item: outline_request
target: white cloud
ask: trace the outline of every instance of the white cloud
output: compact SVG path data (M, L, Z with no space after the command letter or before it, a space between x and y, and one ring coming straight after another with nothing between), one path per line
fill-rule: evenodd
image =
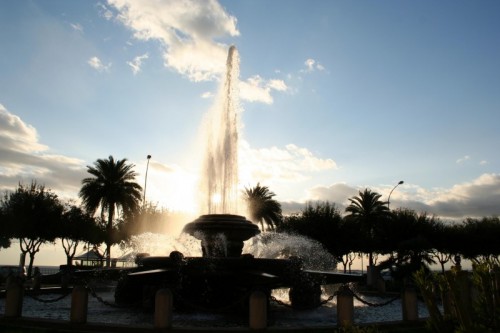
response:
M103 4L101 3L97 3L97 5L96 5L98 9L99 15L103 17L107 20L111 20L113 18L113 14L109 8Z
M95 57L90 58L87 62L90 66L100 72L108 71L112 64L110 63L106 65L104 65L100 59L98 57L94 56Z
M47 146L43 145L38 142L38 135L36 129L30 125L25 123L17 116L12 114L0 103L0 147L8 148L13 151L26 153L27 152L38 152L47 150Z
M139 56L137 56L131 61L126 62L132 69L133 74L135 75L141 71L141 67L144 59L145 60L149 58L147 57L149 57L147 53L144 54Z
M294 183L303 181L309 178L311 173L327 170L336 169L338 165L331 159L324 159L314 156L309 150L290 144L283 148L279 148L274 146L269 148L253 149L246 143L241 143L240 166L240 170L243 184L250 184L259 182L263 183L284 182L290 182Z
M210 98L212 98L214 96L213 93L209 92L206 92L202 94L201 97L205 99Z
M273 104L273 98L271 94L272 90L279 91L287 91L288 87L284 81L275 79L268 80L262 79L259 75L255 75L244 81L240 81L240 98L247 101L252 102L261 102L267 104Z
M316 60L309 58L304 63L306 69L301 70L301 72L305 73L312 72L316 70L319 71L323 71L325 70L324 66L317 62Z
M22 119L8 111L4 106L0 104L0 190L12 190L20 183L29 183L34 180L57 192L61 197L70 196L75 196L79 188L81 180L84 176L84 170L83 161L73 158L49 153L49 148L45 145L40 143L36 129L30 125L25 123Z
M144 1L122 0L109 0L108 4L114 7L117 12L117 19L132 30L135 38L142 40L159 40L163 46L165 65L179 72L194 81L212 80L225 70L225 62L228 46L214 41L220 38L230 36L238 36L239 32L236 27L236 18L226 13L223 7L216 0L198 1L191 0L181 1Z
M74 30L79 32L83 32L83 26L81 24L77 23L73 24L74 23L70 23L70 25Z
M458 164L461 164L468 160L470 160L470 156L468 155L466 155L456 160L457 165Z
M486 165L489 163L485 160L482 160L478 163L481 165Z

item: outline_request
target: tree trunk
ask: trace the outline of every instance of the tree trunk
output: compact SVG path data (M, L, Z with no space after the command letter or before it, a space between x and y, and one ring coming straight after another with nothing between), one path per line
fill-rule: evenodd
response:
M28 267L27 274L27 278L31 278L32 274L32 270L35 256L35 253L30 253L29 257L30 257L29 265Z
M109 204L108 215L107 231L106 250L106 267L110 267L111 259L111 254L112 236L113 226L114 208L114 204Z
M111 246L110 242L107 242L106 247L106 267L110 267L111 257L110 252Z

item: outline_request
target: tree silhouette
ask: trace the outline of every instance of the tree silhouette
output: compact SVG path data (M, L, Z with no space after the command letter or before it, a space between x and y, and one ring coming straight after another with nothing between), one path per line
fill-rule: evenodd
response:
M249 214L250 220L261 225L261 229L264 230L264 222L266 225L268 230L274 230L282 222L282 213L281 206L278 201L277 201L272 198L276 195L266 186L261 186L259 182L254 188L246 188L243 192L243 198L246 203Z
M30 261L27 273L30 278L35 256L39 250L41 245L47 242L53 242L57 237L60 230L60 223L63 210L63 206L56 195L34 181L28 186L20 184L14 192L10 193L6 193L2 201L2 209L11 228L13 236L19 239L19 243L22 254L29 254Z
M89 213L94 213L100 208L101 219L104 221L107 217L106 230L106 265L110 266L111 250L111 246L116 239L113 237L115 233L113 222L117 211L121 208L123 214L127 214L139 208L142 197L142 187L134 181L137 174L133 171L134 164L126 164L128 159L116 160L111 156L107 159L98 159L93 166L87 166L87 172L94 176L82 180L83 185L79 193L85 208Z
M283 222L278 231L302 235L317 241L322 244L325 249L339 261L342 261L342 256L346 254L346 243L340 240L346 236L341 231L343 219L339 210L335 204L326 201L324 202L306 203L305 207L299 214L295 214L285 217Z
M103 242L104 240L103 230L98 226L94 218L79 207L74 205L69 205L65 210L62 217L62 221L60 237L63 248L67 258L67 265L72 266L72 260L75 255L78 245L82 242L89 243L95 245Z
M360 190L358 195L349 199L350 203L348 207L344 210L351 215L347 217L353 219L360 223L361 227L360 231L364 234L368 241L369 253L369 262L370 266L373 265L373 249L374 233L377 223L386 218L390 217L391 213L387 206L387 203L380 200L381 195L366 188L362 193Z

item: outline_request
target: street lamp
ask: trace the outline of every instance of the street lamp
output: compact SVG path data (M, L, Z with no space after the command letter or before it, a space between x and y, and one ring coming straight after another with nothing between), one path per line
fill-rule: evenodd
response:
M390 198L392 193L396 188L397 187L405 182L401 180L401 181L398 182L393 188L390 192L390 193L388 197L388 208L390 211Z
M144 207L146 195L147 178L149 165L149 162L151 158L151 155L147 155L147 164L145 176L144 195L143 193L143 207Z

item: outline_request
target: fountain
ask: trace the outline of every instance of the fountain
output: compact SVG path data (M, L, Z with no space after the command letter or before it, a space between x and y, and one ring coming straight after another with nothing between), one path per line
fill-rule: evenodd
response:
M173 251L169 256L145 257L138 262L138 268L122 277L118 284L115 295L115 301L125 303L140 302L145 305L152 306L155 293L158 289L167 287L173 291L175 308L192 308L209 310L223 310L236 309L247 306L249 293L257 289L263 291L269 296L273 289L290 288L289 294L290 302L294 308L308 308L320 305L322 284L332 284L360 280L359 276L307 270L303 268L301 260L297 257L282 259L255 258L250 254L242 254L244 242L260 233L258 226L237 213L238 155L238 90L239 61L237 49L232 45L228 53L226 74L222 89L221 104L213 110L213 117L209 126L205 160L203 167L205 171L202 187L204 210L209 212L185 226L183 231L201 241L202 257L185 257L181 252Z

